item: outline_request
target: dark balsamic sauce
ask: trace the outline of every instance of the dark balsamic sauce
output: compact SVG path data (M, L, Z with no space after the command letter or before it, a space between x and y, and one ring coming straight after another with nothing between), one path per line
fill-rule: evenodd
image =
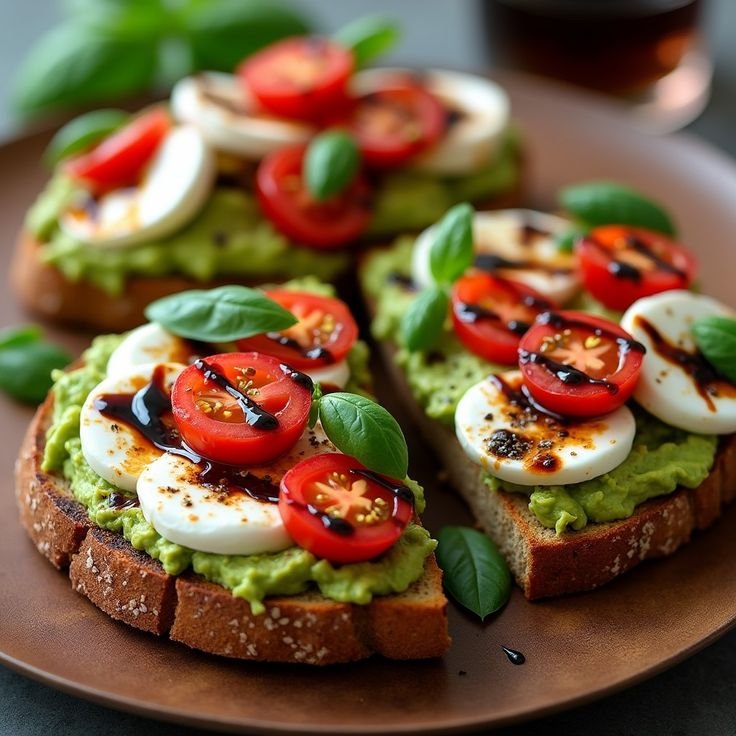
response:
M498 322L502 321L498 314L479 305L461 302L456 305L456 316L463 322L473 324L481 320L490 320ZM523 335L530 327L529 323L519 320L511 320L504 325L508 331L518 335Z
M205 381L211 381L224 390L230 397L234 399L243 413L245 422L250 426L264 430L276 430L279 426L279 422L276 416L264 409L229 381L225 375L218 371L217 366L208 363L201 359L194 361L194 367L202 373ZM170 398L168 400L170 406Z
M635 321L637 325L646 332L653 344L654 351L663 358L684 370L693 380L699 395L703 398L710 412L717 410L712 397L722 395L736 397L736 385L718 372L714 366L706 360L700 351L690 352L669 342L651 323L641 316L637 316Z
M517 406L523 411L528 412L534 416L540 415L549 421L553 421L559 424L564 425L570 422L569 418L547 409L543 407L532 397L527 388L523 383L518 390L512 387L499 375L494 374L489 377L494 386L503 393L509 402Z
M386 278L387 283L401 286L408 291L413 291L417 289L411 277L396 271L392 271Z
M630 280L634 282L638 282L641 281L641 273L639 269L631 265L619 260L613 260L608 263L607 270L610 274L617 278Z
M502 645L501 648L504 653L510 662L515 665L523 665L526 660L525 655L521 652L507 647Z
M414 495L410 489L405 485L388 480L385 477L367 469L352 469L351 472L366 478L374 482L385 489L389 491L397 498L409 504L413 507L415 500Z
M286 364L282 363L280 367L283 373L289 377L293 381L297 384L310 391L313 391L314 385L313 381L310 376L293 368Z
M333 361L332 353L327 349L322 347L304 348L295 340L279 333L266 333L265 337L279 345L293 351L300 356L311 360L329 363Z
M130 497L114 492L107 497L108 505L117 510L122 510L139 507L139 501L137 497Z
M634 235L628 235L624 239L628 248L647 259L656 270L667 272L687 280L687 273L662 258L645 243ZM636 282L641 281L642 275L641 269L624 261L613 258L608 262L607 271L616 278L625 279ZM606 256L611 258L612 250L589 235L587 240Z
M502 269L532 270L541 271L551 274L569 274L572 269L563 267L557 267L530 261L508 259L499 255L487 253L477 254L474 260L474 266L478 269L492 273Z

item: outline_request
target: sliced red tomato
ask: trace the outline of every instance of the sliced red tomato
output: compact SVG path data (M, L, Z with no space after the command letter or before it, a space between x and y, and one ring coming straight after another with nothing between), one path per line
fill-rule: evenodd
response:
M96 192L103 192L138 184L144 170L153 157L171 126L171 120L165 109L157 107L137 117L106 138L91 150L79 156L69 159L64 165L64 170L73 178L84 182Z
M225 464L252 465L270 461L287 451L297 442L307 424L312 395L311 380L293 371L276 358L252 352L217 354L197 361L182 372L172 387L172 411L176 425L185 443L197 453L208 459Z
M358 327L346 304L341 300L303 292L284 290L270 290L265 294L298 317L298 323L281 332L263 334L237 341L237 348L244 352L255 351L271 355L298 369L308 369L339 362L345 358L358 337Z
M610 309L625 310L639 298L674 289L686 289L692 283L696 269L695 257L682 246L663 234L650 230L620 225L608 225L595 228L578 242L576 247L584 286L595 298Z
M421 85L419 81L399 76L380 89L361 96L353 103L349 125L357 140L366 165L377 167L391 167L401 165L439 140L445 130L447 117L445 108L440 101Z
M411 491L397 481L372 473L352 457L334 452L311 457L301 462L283 476L280 487L279 508L286 529L297 544L317 556L338 563L348 563L370 560L383 553L397 542L412 516L413 510Z
M305 146L278 149L267 156L261 161L256 174L256 189L259 202L264 213L282 233L299 242L317 248L335 248L348 244L364 232L371 218L370 191L366 182L360 175L342 192L325 201L317 201L310 195L302 179L302 168Z
M480 273L462 277L455 283L452 293L452 315L455 331L462 343L473 353L489 361L506 365L514 365L518 360L517 350L520 338L531 325L538 314L553 307L553 303L525 284L508 280L486 273Z
M292 37L273 44L249 57L237 70L237 74L248 93L254 97L266 111L285 117L310 120L319 120L329 111L342 104L346 96L346 86L354 65L354 56L348 49L329 39L318 37Z
M596 416L608 413L621 406L631 395L638 380L645 349L617 324L606 319L575 311L561 311L542 314L522 338L519 347L519 364L526 386L533 397L546 409L567 416Z

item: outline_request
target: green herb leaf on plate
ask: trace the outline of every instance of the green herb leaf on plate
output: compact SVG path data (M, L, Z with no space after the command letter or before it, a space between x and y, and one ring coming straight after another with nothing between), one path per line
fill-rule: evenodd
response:
M631 188L611 182L597 181L570 186L561 191L560 200L563 207L587 226L592 227L609 224L620 224L646 228L669 235L674 235L676 231L673 221L665 210L658 204L648 199Z
M696 344L705 357L720 373L731 381L736 383L736 319L719 316L709 316L696 321L691 328Z
M399 328L399 337L402 344L411 352L426 351L435 347L443 331L449 308L449 299L445 290L441 287L436 286L424 289L414 298L402 316Z
M71 356L61 348L38 338L40 333L30 328L21 328L13 335L6 330L0 350L0 389L19 401L31 404L37 404L44 400L53 382L51 376L52 371L67 366L71 361Z
M450 526L442 528L438 535L437 560L444 573L443 579L445 588L452 598L465 608L476 614L483 620L489 615L500 609L507 602L511 591L511 575L507 564L495 545L487 536L476 530L467 527Z
M450 208L434 229L434 236L429 253L430 270L436 282L440 284L451 284L465 272L472 264L474 259L473 230L474 209L469 203L462 203Z
M387 52L399 41L401 33L400 28L393 22L386 18L378 16L370 16L357 19L337 31L333 38L353 52L356 68L362 68L379 56Z
M179 13L180 23L185 30L187 40L191 53L194 68L230 72L246 57L276 41L286 37L304 35L310 32L311 23L304 15L275 0L235 0L203 1L189 0Z
M119 128L130 119L130 114L121 110L111 109L102 109L87 113L75 118L58 130L48 145L44 154L44 159L49 166L54 166L64 159L86 150Z
M360 165L360 155L358 147L352 136L343 131L335 130L322 133L313 138L307 149L304 161L304 176L307 188L316 200L325 200L342 191L354 180Z
M67 24L52 30L37 42L26 57L16 79L13 101L16 110L24 114L71 107L94 101L107 100L137 92L149 85L155 77L157 49L145 40L123 40L87 26Z
M408 471L408 451L405 438L397 422L389 412L377 403L363 396L341 392L323 395L319 402L319 418L326 435L340 451L355 458L369 469L398 480L404 479Z
M20 327L11 327L0 330L0 350L7 348L16 347L30 343L39 341L42 337L42 330L36 325L27 325Z
M284 330L297 322L293 314L257 290L242 286L233 285L207 290L195 290L177 293L160 299L150 304L145 311L146 317L174 334L191 339L209 342L227 342L267 332Z

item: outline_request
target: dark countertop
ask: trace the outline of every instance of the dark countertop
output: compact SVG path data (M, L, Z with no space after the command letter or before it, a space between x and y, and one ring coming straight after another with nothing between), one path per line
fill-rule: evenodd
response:
M494 732L507 736L546 734L563 731L567 736L637 734L657 736L733 735L736 722L736 630L686 661L648 681L600 701L527 724ZM0 733L21 736L44 736L48 734L104 734L111 736L145 732L149 736L185 736L201 732L109 710L47 687L0 666ZM482 40L474 20L477 3L467 0L450 4L443 0L406 0L402 3L372 1L370 10L404 18L407 26L407 42L398 60L417 63L430 59L437 65L482 67L484 61ZM687 129L736 157L736 61L736 4L728 0L713 0L708 24L716 62L712 99L702 116ZM14 22L4 24L0 46L0 95L5 96L10 73L27 42L51 24L59 12L50 2L31 0L21 5L10 0L0 0L0 11ZM301 0L327 26L339 26L344 20L367 11L363 0ZM4 109L0 106L0 134L7 134L11 127ZM409 21L421 7L422 28L409 27Z

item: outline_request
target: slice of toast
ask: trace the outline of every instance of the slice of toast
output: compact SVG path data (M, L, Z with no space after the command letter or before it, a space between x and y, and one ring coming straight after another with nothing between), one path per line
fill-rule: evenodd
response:
M613 522L588 524L583 530L566 532L560 536L540 523L528 507L528 499L520 494L490 490L483 481L484 469L470 461L451 430L428 416L414 399L402 370L395 362L395 347L383 342L380 351L398 395L402 397L423 438L433 449L447 472L450 482L468 504L480 528L496 542L507 561L516 580L528 599L538 599L594 589L624 573L644 560L669 555L689 541L693 531L706 529L720 517L724 505L736 498L736 434L722 438L712 471L697 489L678 489L670 495L653 499L640 505L631 517ZM366 298L370 312L371 299Z
M166 574L159 562L134 549L122 536L94 526L62 476L45 472L41 467L46 433L53 413L53 395L39 409L27 431L16 466L16 493L22 524L40 552L58 569L68 571L72 586L110 616L136 628L170 638L205 652L243 659L276 662L297 662L322 665L359 660L375 653L394 659L415 659L441 656L449 646L445 597L442 591L441 573L433 556L427 559L423 577L403 593L377 597L367 606L332 601L315 592L295 596L266 598L266 613L254 616L247 601L233 596L228 590L190 573L177 577Z

